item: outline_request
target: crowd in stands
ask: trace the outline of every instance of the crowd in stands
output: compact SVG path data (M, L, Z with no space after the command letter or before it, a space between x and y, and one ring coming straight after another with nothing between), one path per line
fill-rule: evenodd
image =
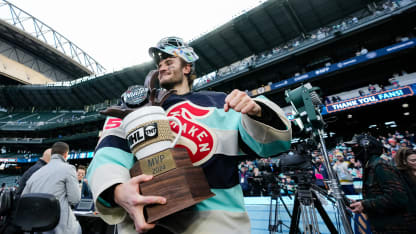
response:
M259 54L255 54L220 69L219 70L203 76L195 80L194 84L194 88L200 87L212 81L222 79L231 74L235 75L239 72L256 66L264 63L269 60L289 53L295 49L306 46L320 40L322 40L334 34L335 32L342 31L352 28L359 24L366 22L382 15L387 14L401 7L403 7L415 1L416 0L387 0L380 3L373 2L367 6L370 13L363 16L351 16L324 27L322 27L310 33L301 35L300 36L274 48L268 51L263 52ZM366 54L369 50L362 46L355 54L355 56ZM400 38L408 38L406 35Z
M274 158L261 158L254 160L248 160L242 161L239 165L240 175L240 182L245 196L270 196L274 194L279 193L283 195L288 194L292 194L296 185L294 177L281 172L276 163L279 157ZM362 167L361 162L355 159L354 152L341 141L334 148L328 151L328 155L330 163L341 184L341 188L346 195L359 194L361 191L360 181L362 180ZM393 133L389 133L385 136L380 136L376 137L383 143L385 150L380 157L390 164L395 166L394 158L398 150L402 147L416 149L415 134L408 131L401 133L397 131ZM311 153L312 163L312 170L310 171L314 176L313 183L324 189L328 189L328 173L324 163L324 157L319 150L315 150Z
M295 180L292 176L283 174L277 164L278 158L272 158L259 158L255 160L247 160L243 161L239 164L240 176L240 182L245 196L270 196L279 192L283 194L292 194L296 185ZM346 194L356 194L360 188L356 186L352 187L355 181L360 181L362 177L362 166L359 161L356 161L352 150L341 141L333 148L328 151L329 160L340 180ZM385 150L381 157L389 163L394 164L394 158L399 148L404 147L416 149L416 141L415 134L408 131L401 133L397 131L383 136L376 137L383 143ZM328 187L325 181L329 178L324 163L324 158L319 150L314 150L311 154L312 162L315 178L315 184L323 188L327 189ZM6 147L2 145L0 154L4 155L8 153ZM20 153L29 157L33 155L31 152L22 150ZM71 150L71 154L77 151ZM36 158L40 155L36 153Z

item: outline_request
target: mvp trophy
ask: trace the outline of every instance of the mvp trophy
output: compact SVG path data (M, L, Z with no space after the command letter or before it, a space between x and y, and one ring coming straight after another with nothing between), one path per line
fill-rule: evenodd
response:
M143 174L153 175L153 179L140 184L140 191L142 195L153 195L166 197L167 201L166 204L149 205L145 207L146 221L152 223L162 218L196 204L215 195L211 192L202 168L193 166L185 148L174 148L181 135L182 128L180 127L178 134L175 138L170 127L169 121L174 121L181 127L180 121L174 117L167 117L162 107L158 106L144 106L134 110L122 110L118 107L109 107L103 114L111 114L114 116L123 118L123 124L126 138L132 153L136 156L137 161L130 170L131 177ZM139 92L143 93L142 87L136 87L135 93ZM129 96L134 96L131 91ZM114 115L117 111L119 114Z

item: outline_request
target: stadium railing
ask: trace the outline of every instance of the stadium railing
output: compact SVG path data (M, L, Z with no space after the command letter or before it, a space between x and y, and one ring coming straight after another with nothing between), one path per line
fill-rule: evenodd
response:
M5 131L28 131L45 130L63 127L76 125L89 122L105 119L105 117L96 112L84 113L77 113L69 112L63 113L59 112L55 113L51 112L45 112L31 113L26 112L22 113L11 113L6 117L2 117L0 120L0 130Z
M61 136L63 137L45 139L44 138L43 143L53 143L57 141L69 141L73 140L82 139L93 137L98 137L99 133L99 131L93 131L91 132L74 134L69 136Z

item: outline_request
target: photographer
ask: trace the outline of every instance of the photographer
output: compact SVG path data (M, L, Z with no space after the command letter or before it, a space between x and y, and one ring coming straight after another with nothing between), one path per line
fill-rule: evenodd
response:
M383 151L383 145L374 137L363 134L354 137L351 141L345 143L351 146L354 153L364 166L363 181L363 200L359 201L353 201L350 207L355 214L364 213L368 215L368 219L373 233L415 233L416 227L414 220L412 222L411 214L409 211L409 200L405 184L401 179L396 168L388 164L379 157Z
M259 169L260 168L255 167L253 170L252 177L250 178L252 186L252 196L261 196L261 194L263 186L263 176Z
M243 192L243 194L245 197L250 195L251 185L249 182L248 178L252 176L250 174L248 171L248 167L244 165L244 166L241 167L239 172L240 184L242 188Z

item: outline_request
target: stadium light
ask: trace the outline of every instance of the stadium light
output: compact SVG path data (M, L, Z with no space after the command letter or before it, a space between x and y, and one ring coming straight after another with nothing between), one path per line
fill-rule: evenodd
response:
M403 113L405 116L409 116L411 114L409 112L405 112Z
M408 103L403 103L402 106L404 108L408 108L409 104L408 106Z

